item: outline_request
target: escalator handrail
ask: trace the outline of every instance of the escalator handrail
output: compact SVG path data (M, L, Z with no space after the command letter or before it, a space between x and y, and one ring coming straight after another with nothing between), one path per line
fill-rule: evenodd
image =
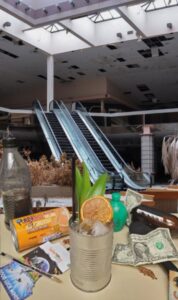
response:
M98 140L103 141L103 145L102 149L114 167L118 166L119 163L119 167L115 168L118 172L123 171L125 178L126 176L129 182L130 180L134 182L129 176L124 168L124 167L132 173L136 175L142 175L146 181L145 185L150 185L150 176L148 173L138 172L130 168L129 167L110 142L106 137L101 130L94 121L80 102L77 104L79 108L80 109L76 109L76 111L82 119L85 124L92 134L98 143ZM98 139L98 134L95 129L95 132L91 131L90 124L93 125L91 126L95 128L96 128L100 135ZM111 160L111 157L114 162L114 164ZM137 187L140 188L140 186ZM86 115L87 112L87 117ZM87 123L90 122L89 124Z
M58 143L53 131L49 122L39 101L38 99L37 99L33 101L33 109L35 112L41 126L45 136L50 148L52 153L55 158L55 159L59 160L62 153L62 151L59 144Z

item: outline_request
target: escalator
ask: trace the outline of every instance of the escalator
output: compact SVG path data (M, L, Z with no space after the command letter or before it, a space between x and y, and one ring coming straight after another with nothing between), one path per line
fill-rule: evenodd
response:
M52 101L50 107L50 112L44 112L38 100L36 100L33 105L34 110L52 153L56 159L59 159L61 154L64 152L66 153L68 158L70 159L74 152L80 161L84 161L89 171L91 181L95 182L101 174L105 173L109 174L107 185L107 189L113 189L113 187L121 188L123 182L122 181L120 175L119 177L113 173L110 172L109 167L109 163L105 156L105 167L101 162L97 156L94 150L87 141L68 110L65 105L61 102ZM108 169L105 168L108 167Z
M138 172L130 168L123 159L110 142L88 113L81 103L77 103L77 107L76 111L72 114L78 125L81 129L85 137L90 139L87 141L92 144L93 142L91 135L99 147L95 148L100 156L100 150L103 155L103 151L109 161L111 166L107 165L112 171L112 167L118 175L121 175L123 179L126 186L136 190L142 190L146 188L151 185L151 178L149 174L142 172ZM90 136L88 133L89 130Z
M110 161L96 141L93 136L88 129L78 114L75 111L71 113L71 114L74 120L78 126L85 137L92 148L96 154L98 158L107 171L111 172L115 172L115 170L113 166Z
M70 113L62 101L58 102L54 100L51 103L51 112L44 112L38 100L35 102L34 109L42 129L53 155L56 159L59 159L61 154L65 151L69 160L74 152L80 161L84 161L89 171L91 181L95 182L100 175L107 172L109 174L109 178L107 185L107 189L119 189L127 186L137 190L145 189L149 184L149 177L143 173L134 171L130 168L129 168L125 162L110 143L80 103L79 108L74 112Z
M58 121L54 113L52 112L48 112L50 113L45 113L47 119L50 125L57 140L60 146L62 152L67 154L67 158L70 159L71 159L74 152L74 151L64 131L62 127Z
M71 115L71 114L62 101L58 102L53 100L52 105L52 110L56 117L58 121L61 125L65 131L66 134L74 150L80 161L84 161L87 167L90 174L90 178L92 182L95 182L101 174L105 173L109 173L110 177L107 184L108 189L111 189L113 186L113 180L116 181L116 178L114 177L114 173L111 173L110 170L106 169L105 167L97 156L95 152L96 149L91 145L88 142L86 138L83 134L79 127L74 120ZM119 180L120 184L121 180Z

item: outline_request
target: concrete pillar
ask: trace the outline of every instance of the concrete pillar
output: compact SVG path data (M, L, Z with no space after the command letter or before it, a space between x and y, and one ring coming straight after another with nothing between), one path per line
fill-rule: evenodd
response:
M154 167L154 137L152 133L151 132L151 126L147 125L144 125L143 128L143 133L141 136L141 166L142 172L146 172L150 174L152 177L152 181L154 184L154 176L155 172Z
M101 113L105 113L105 103L103 99L102 101L101 99L100 104Z
M102 100L100 102L100 107L101 113L105 113L106 112L105 107L105 102L106 101ZM104 117L104 127L107 127L107 117Z
M54 57L51 55L50 54L47 58L47 110L49 113L49 105L52 99L53 101L54 99Z

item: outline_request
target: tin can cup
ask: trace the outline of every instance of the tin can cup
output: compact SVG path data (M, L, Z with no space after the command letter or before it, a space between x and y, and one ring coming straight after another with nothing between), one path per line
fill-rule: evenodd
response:
M113 225L111 222L108 227L108 232L102 235L95 236L89 235L85 235L78 232L78 222L70 220L70 243L71 275L70 273L72 283L78 288L84 291L89 292L95 292L100 290L107 286L110 281L111 277L111 263L112 257L113 235Z

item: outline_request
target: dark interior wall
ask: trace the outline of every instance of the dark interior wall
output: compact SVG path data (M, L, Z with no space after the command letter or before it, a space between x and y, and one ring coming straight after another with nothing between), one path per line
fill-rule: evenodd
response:
M38 159L43 153L49 158L51 154L49 147L41 130L38 124L36 122L33 126L19 126L11 124L10 129L12 133L17 139L20 151L22 152L23 148L31 150L31 159ZM111 143L127 164L132 164L137 169L141 167L141 138L140 134L136 133L128 133L126 134L109 135L108 137ZM163 135L161 136L155 136L154 141L155 170L155 181L159 183L168 183L171 176L165 175L163 166L161 158L162 144ZM2 137L6 130L7 126L1 126L0 133Z
M139 134L133 134L131 132L127 138L121 137L113 137L112 139L111 135L109 138L112 144L122 157L125 161L125 162L129 164L133 163L133 164L136 169L141 167L141 139ZM154 150L155 172L155 183L168 183L170 180L170 176L165 174L164 167L162 161L162 143L163 137L161 136L155 136L154 141Z

